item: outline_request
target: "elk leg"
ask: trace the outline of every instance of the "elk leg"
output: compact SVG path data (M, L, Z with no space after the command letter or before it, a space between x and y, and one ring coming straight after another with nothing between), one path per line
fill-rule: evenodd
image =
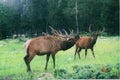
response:
M77 46L76 48L74 57L74 61L76 59L76 55L78 48Z
M24 58L25 63L27 67L27 69L29 68L28 65L29 64L28 60L28 56L27 54ZM29 70L27 70L27 71L28 71Z
M78 56L80 60L80 56L81 48L79 48L78 52Z
M47 54L46 57L46 63L45 70L47 70L48 61L49 61L50 54Z
M52 55L53 63L54 66L53 66L55 69L55 55Z
M91 47L92 54L95 59L94 51L93 47L92 49Z
M87 49L85 49L85 58L86 60L87 53Z
M30 63L34 56L31 56L31 57L28 55L27 54L24 58L24 60L26 64L27 68L27 72L30 71L31 71L30 64Z

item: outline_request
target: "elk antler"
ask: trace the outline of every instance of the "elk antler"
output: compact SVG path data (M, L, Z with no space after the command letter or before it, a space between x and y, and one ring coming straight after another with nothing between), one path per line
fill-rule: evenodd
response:
M103 27L102 31L99 32L100 35L102 33L105 32L105 27Z
M59 29L59 32L62 36L62 33Z
M75 35L73 34L73 30L70 30L69 28L70 33L70 37L71 36Z
M43 35L50 35L48 33L42 32Z
M93 24L90 24L89 27L89 32L92 33L91 26Z
M65 37L60 30L59 33L57 30L50 26L49 27L51 30L53 34L53 35L65 38Z
M54 35L59 35L59 32L52 27L50 25L49 27Z
M63 30L66 36L69 36L66 30L64 28Z

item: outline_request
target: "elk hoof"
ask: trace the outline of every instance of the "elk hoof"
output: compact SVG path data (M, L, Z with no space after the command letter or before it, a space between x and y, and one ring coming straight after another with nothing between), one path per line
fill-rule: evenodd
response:
M31 72L31 70L27 70L27 72Z
M47 71L47 68L45 68L45 71Z

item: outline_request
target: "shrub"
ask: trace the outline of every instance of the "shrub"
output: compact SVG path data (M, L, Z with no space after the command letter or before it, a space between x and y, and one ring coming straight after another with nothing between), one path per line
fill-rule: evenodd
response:
M120 78L119 75L120 71L119 73L119 65L120 67L119 63L115 65L109 65L111 64L105 65L104 66L99 64L98 65L94 64L96 65L88 65L82 66L76 65L71 68L73 68L73 72L72 73L68 73L68 71L64 69L59 69L54 71L54 76L57 78L72 79L116 79ZM106 69L107 70L103 71L104 67Z
M64 69L56 69L54 72L54 76L57 78L66 78L67 71Z

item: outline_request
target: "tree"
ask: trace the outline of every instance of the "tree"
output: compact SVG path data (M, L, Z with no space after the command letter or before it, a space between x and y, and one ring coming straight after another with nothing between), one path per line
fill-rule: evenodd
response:
M2 38L7 38L7 36L11 36L14 34L24 34L28 36L35 36L34 33L37 36L41 35L42 32L49 32L49 30L48 26L50 25L57 29L67 29L65 30L73 29L76 33L80 31L81 32L87 31L88 33L88 28L89 24L92 24L94 26L91 28L95 29L93 30L102 29L102 27L105 27L108 34L114 35L118 35L119 33L119 17L118 19L119 13L119 1L117 0L94 0L96 1L90 0L41 0L7 0L6 2L0 1L0 34ZM78 12L79 10L79 14Z

